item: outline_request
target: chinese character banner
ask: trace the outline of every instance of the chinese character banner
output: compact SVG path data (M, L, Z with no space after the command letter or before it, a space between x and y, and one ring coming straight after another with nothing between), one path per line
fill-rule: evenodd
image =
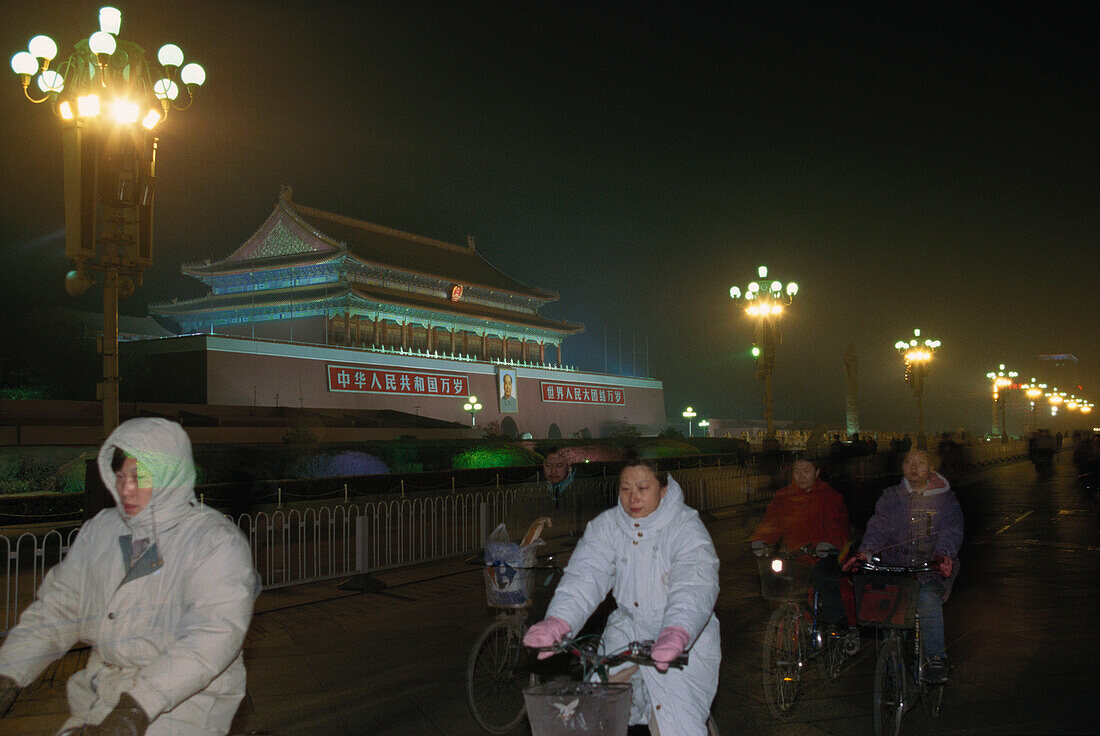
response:
M334 365L327 365L329 387L330 391L455 397L467 395L469 388L468 376L387 369L362 368Z
M572 384L541 381L541 397L544 402L558 402L625 405L625 394L623 389L577 384Z

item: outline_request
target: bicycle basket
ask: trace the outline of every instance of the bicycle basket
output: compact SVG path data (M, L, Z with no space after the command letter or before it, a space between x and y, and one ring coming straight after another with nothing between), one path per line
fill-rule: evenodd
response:
M519 568L504 564L486 565L484 572L487 602L490 607L512 609L529 607L533 600L533 590L536 570L527 568Z
M916 579L911 576L873 573L852 576L858 624L884 628L910 629L915 626L917 602L920 585Z
M532 736L569 736L573 734L605 734L617 736L626 733L630 715L632 690L629 683L550 682L529 687L524 692L527 715L531 726Z
M798 559L792 560L785 560L782 573L775 573L771 568L772 557L768 556L756 559L761 583L761 593L763 598L770 601L787 601L804 600L807 593L812 566L803 564Z

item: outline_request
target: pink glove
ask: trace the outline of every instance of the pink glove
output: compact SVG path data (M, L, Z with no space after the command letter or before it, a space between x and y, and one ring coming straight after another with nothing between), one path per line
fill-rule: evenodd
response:
M932 560L933 566L936 567L940 575L944 577L950 577L954 567L953 559L945 555L941 554L935 556Z
M656 669L661 672L667 671L670 663L679 657L684 651L689 642L689 634L683 629L676 626L670 626L664 628L660 633L651 650L651 656L655 663Z
M549 617L529 627L523 639L523 645L532 648L542 648L554 646L570 633L571 627L564 621L555 617ZM556 652L548 651L538 652L537 658L541 660L553 656Z
M849 572L867 559L867 555L861 551L847 558L842 567L842 572Z

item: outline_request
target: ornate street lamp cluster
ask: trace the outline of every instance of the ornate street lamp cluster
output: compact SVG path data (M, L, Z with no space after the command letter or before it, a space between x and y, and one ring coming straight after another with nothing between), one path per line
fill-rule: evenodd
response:
M157 53L157 63L148 62L141 46L118 38L121 26L121 11L112 7L102 7L99 12L100 29L76 43L71 54L55 68L49 68L58 51L57 44L47 35L37 35L30 40L27 50L16 53L11 60L11 67L20 78L25 97L35 103L50 102L56 114L64 120L95 120L106 110L114 121L126 125L140 123L151 131L173 108L184 109L192 103L195 89L204 83L206 75L202 66L193 62L184 65L184 53L176 44L164 44ZM180 98L181 84L186 94L186 102ZM38 92L31 93L32 79Z
M47 103L61 122L64 171L66 254L76 266L65 278L66 290L77 297L95 283L90 273L100 272L104 293L104 325L102 345L104 377L100 387L105 435L118 424L119 374L118 370L117 303L139 287L144 270L152 265L152 222L157 139L153 131L172 109L185 109L192 104L197 87L205 81L205 70L197 63L184 64L184 53L174 43L161 46L155 62L147 59L143 47L117 37L121 28L121 11L107 6L99 10L99 30L76 42L72 51L53 67L58 55L58 44L45 34L32 37L26 50L13 55L10 66L19 78L24 96L34 104Z
M766 266L760 266L757 271L759 280L750 281L743 291L739 286L732 286L729 291L730 298L744 305L745 313L757 322L752 351L757 363L756 377L765 383L765 407L766 437L774 438L774 428L771 383L771 375L774 368L776 348L781 341L780 321L786 309L792 302L798 291L798 285L794 282L784 284L777 280L768 281L768 270Z
M483 406L475 395L471 395L463 406L464 411L470 413L472 420L471 426L476 426L476 416L478 412L482 410Z
M909 385L918 405L918 427L917 446L921 449L927 449L927 439L924 431L923 408L923 391L929 363L932 359L936 350L940 347L942 341L925 338L921 341L921 329L914 329L913 337L908 340L900 340L893 346L903 356L905 368L905 380Z
M997 371L987 372L986 377L991 381L992 389L992 398L997 419L996 423L999 427L1002 442L1007 442L1008 437L1007 430L1005 391L1017 383L1013 380L1019 375L1017 371L1006 370L1005 364L1001 363Z
M697 415L692 406L688 406L685 411L682 412L682 415L687 422L687 426L689 431L689 437L693 436L692 435L692 419Z

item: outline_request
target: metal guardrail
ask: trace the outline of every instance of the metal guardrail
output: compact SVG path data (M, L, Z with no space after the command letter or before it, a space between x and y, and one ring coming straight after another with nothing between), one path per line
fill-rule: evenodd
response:
M550 516L554 525L543 533L547 537L580 534L588 520L615 503L617 481L612 478L577 478L563 499L554 502L543 483L389 495L363 503L333 501L326 505L313 502L289 503L282 508L239 516L235 521L247 538L265 590L423 563L476 552L496 525L506 523L513 538L521 534L535 517ZM0 553L4 553L2 635L15 625L19 613L31 602L47 570L67 555L78 528L39 534L23 533L14 539L0 534ZM670 471L683 488L686 504L702 511L768 500L788 468L779 464L768 472L756 466L681 467ZM1026 457L1026 441L980 443L966 447L965 464L978 465ZM872 457L849 459L849 471L858 476L887 472L884 453Z
M564 496L555 502L542 482L503 487L474 488L448 493L395 494L362 503L288 504L283 508L239 516L235 521L247 539L265 590L423 563L476 552L496 525L506 524L512 537L518 537L535 518L548 515L554 522L543 536L580 535L587 521L616 502L617 482L614 478L577 478ZM25 533L13 539L0 534L0 552L6 552L3 585L4 607L0 624L4 633L16 624L18 614L31 602L47 570L67 555L78 528L38 535ZM671 472L684 489L686 503L701 510L730 506L768 498L774 486L771 475L763 474L748 466L681 468Z

